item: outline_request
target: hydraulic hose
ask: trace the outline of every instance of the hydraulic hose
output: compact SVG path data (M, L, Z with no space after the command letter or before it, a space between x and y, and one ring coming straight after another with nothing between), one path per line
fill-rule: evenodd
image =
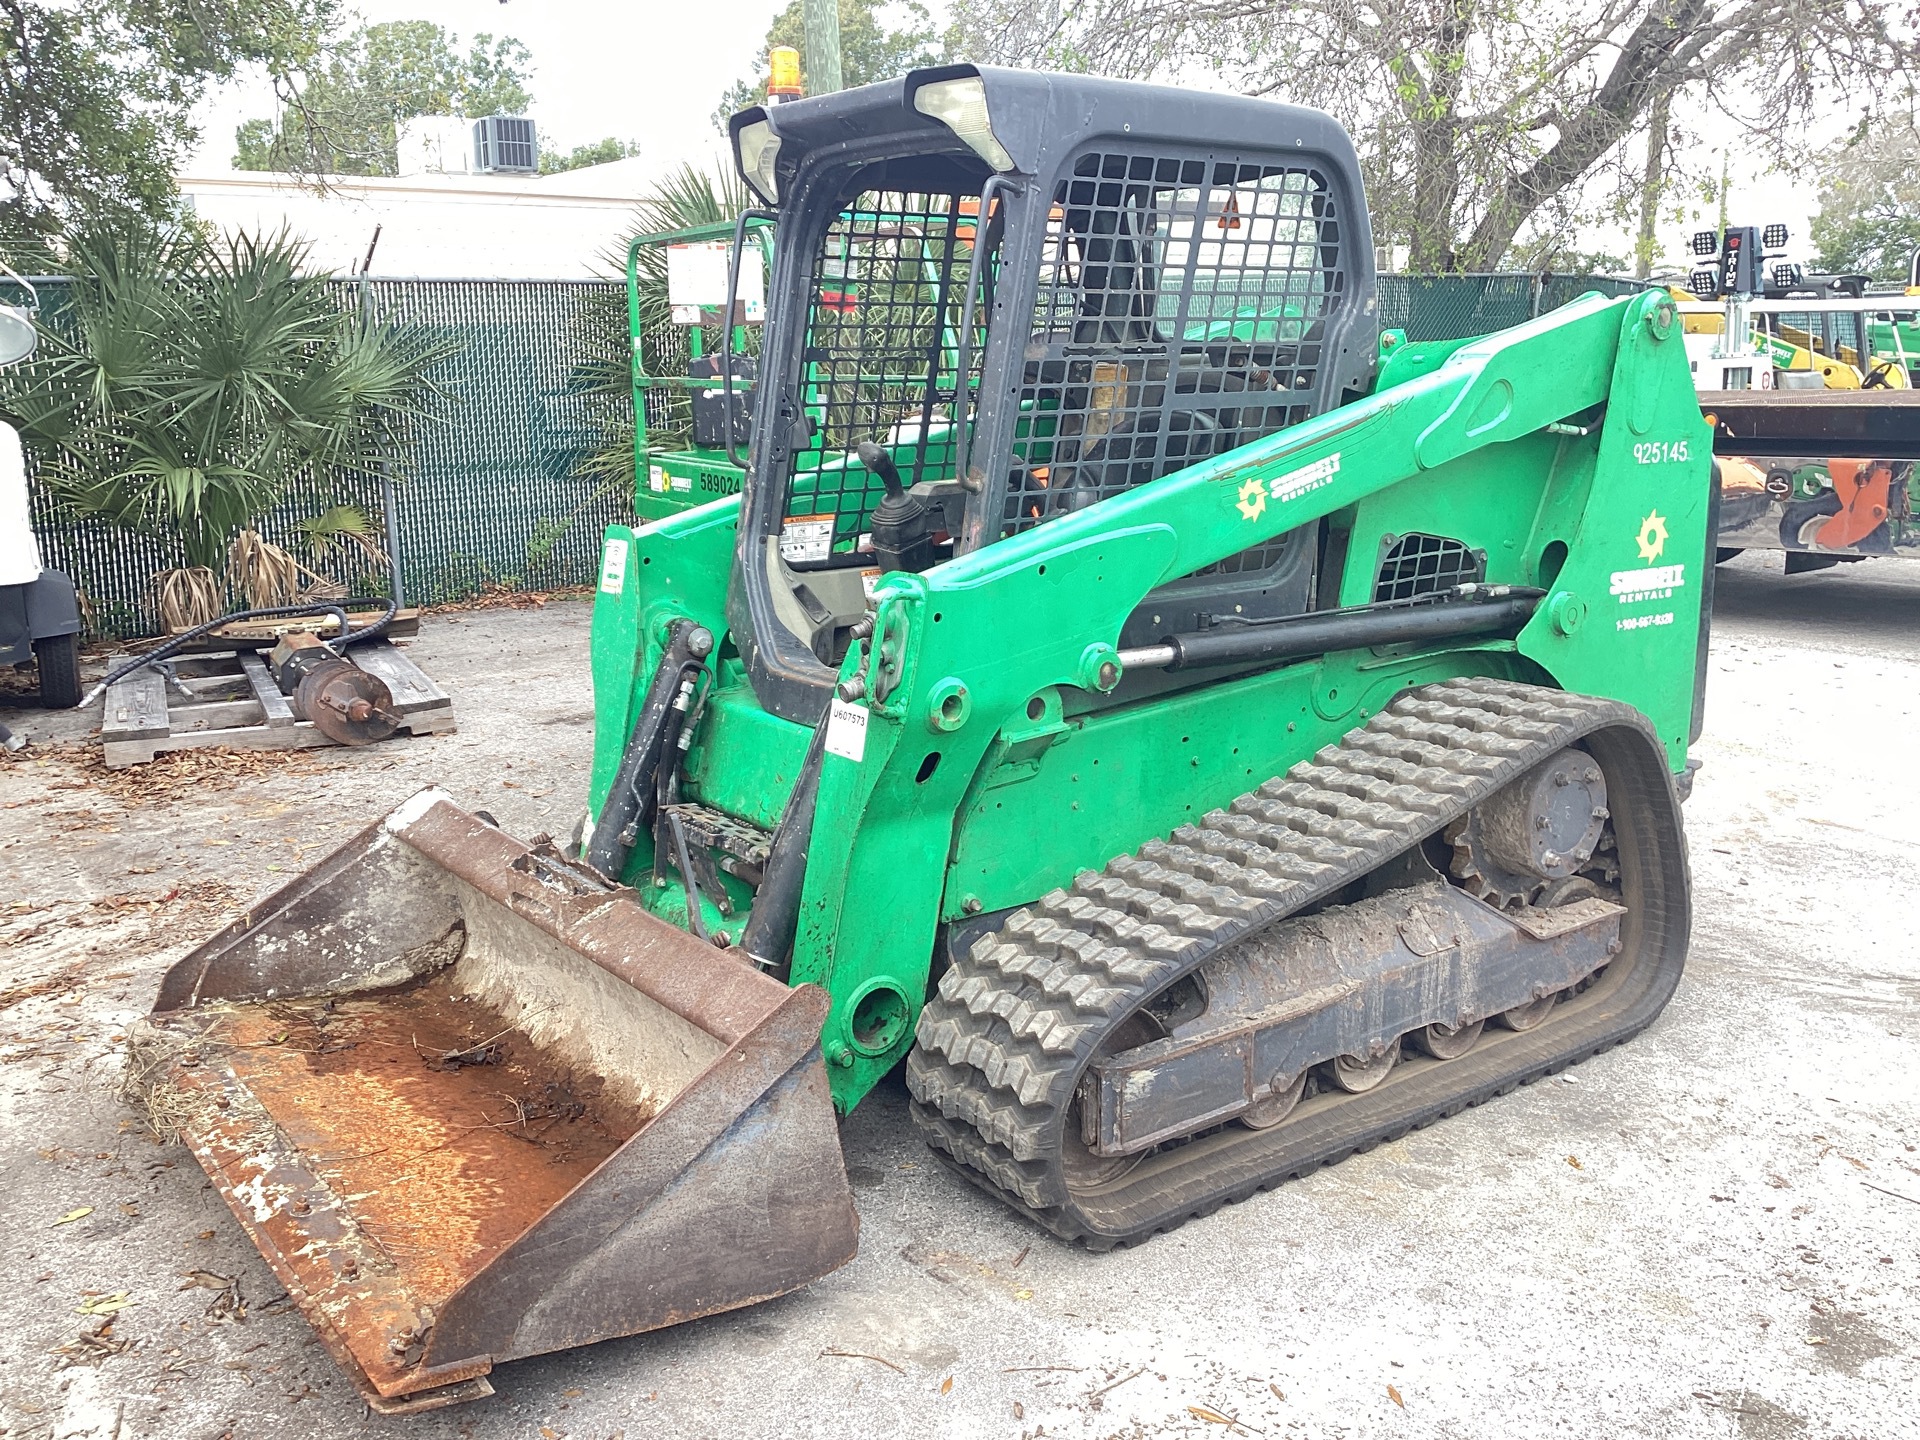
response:
M762 878L740 944L754 964L781 980L788 979L812 832L828 721L824 714L816 726L800 771L776 829Z

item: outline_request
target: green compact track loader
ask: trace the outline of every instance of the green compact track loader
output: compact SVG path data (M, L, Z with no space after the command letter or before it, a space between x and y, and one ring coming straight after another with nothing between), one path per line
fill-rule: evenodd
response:
M741 493L605 538L592 633L597 737L588 820L576 844L522 843L428 791L174 968L138 1051L153 1111L179 1126L340 1360L382 1410L463 1399L502 1360L684 1320L798 1287L849 1257L857 1228L832 1122L903 1064L914 1124L954 1169L1065 1241L1126 1245L1575 1063L1646 1028L1675 990L1689 940L1689 885L1680 809L1700 717L1715 508L1708 441L1671 299L1589 297L1512 330L1468 341L1414 345L1378 325L1368 214L1351 143L1326 115L1256 99L960 65L734 116L735 156L776 234Z

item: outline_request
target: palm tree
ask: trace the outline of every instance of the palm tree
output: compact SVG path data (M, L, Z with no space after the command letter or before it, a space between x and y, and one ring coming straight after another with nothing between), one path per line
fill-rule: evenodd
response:
M159 231L110 229L81 232L70 245L71 303L63 322L43 328L39 359L7 379L0 407L41 455L40 477L71 512L144 534L178 537L186 565L155 578L159 592L176 598L165 621L217 614L225 589L217 577L236 539L297 488L320 490L343 474L372 472L378 455L398 449L433 391L427 370L452 348L417 329L376 324L343 302L334 281L308 271L308 246L286 233L217 240L185 226Z

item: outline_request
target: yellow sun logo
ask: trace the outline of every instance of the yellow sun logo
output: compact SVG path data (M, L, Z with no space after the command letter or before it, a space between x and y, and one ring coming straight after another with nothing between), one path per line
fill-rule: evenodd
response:
M1637 537L1637 544L1640 556L1644 561L1651 562L1659 558L1668 539L1667 519L1652 511L1643 521Z
M1237 507L1244 518L1250 521L1256 520L1264 513L1267 498L1265 483L1257 479L1249 479L1240 487Z

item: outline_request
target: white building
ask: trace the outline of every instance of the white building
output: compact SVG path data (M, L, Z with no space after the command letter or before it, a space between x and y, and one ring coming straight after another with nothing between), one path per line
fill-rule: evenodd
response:
M314 266L339 274L358 273L374 246L369 274L383 277L588 279L619 275L624 264L624 240L636 226L636 202L657 184L662 166L639 157L548 175L480 171L472 138L475 121L426 116L403 126L399 148L401 174L395 177L322 177L304 180L276 172L209 170L177 177L180 190L195 213L225 233L289 230L312 243Z

